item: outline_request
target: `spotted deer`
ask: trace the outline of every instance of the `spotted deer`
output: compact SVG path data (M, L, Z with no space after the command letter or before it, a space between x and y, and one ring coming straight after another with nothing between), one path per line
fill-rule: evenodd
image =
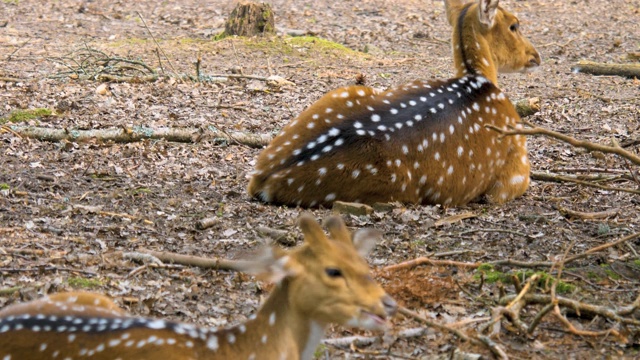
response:
M522 195L528 187L530 166L524 136L504 137L486 125L504 129L521 126L520 119L513 105L497 85L497 72L524 72L538 67L541 61L538 52L520 32L519 19L499 6L499 0L485 0L464 4L456 0L447 0L445 4L447 17L453 28L452 40L456 77L448 80L416 81L382 92L363 86L344 87L329 92L289 123L259 156L248 189L250 196L268 203L307 207L326 206L337 200L369 203L397 201L408 203L463 205L483 195L491 202L502 203Z
M64 293L52 295L30 302L10 306L0 311L0 360L40 359L166 359L311 359L327 325L333 323L371 330L384 330L388 318L396 311L397 305L372 278L363 256L372 248L380 235L373 229L358 230L352 237L342 220L334 216L325 222L332 239L327 238L314 218L304 214L298 222L305 238L305 244L292 252L270 248L254 261L248 261L244 270L261 275L276 283L272 292L255 316L245 323L226 329L212 329L159 319L138 318L128 315L108 298L100 295L87 293Z

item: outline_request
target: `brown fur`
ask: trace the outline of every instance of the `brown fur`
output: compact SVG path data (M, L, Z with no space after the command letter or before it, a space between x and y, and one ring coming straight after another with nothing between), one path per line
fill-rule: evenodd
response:
M211 329L159 320L136 318L129 316L105 296L87 293L67 293L52 295L36 301L10 306L0 311L0 358L23 359L79 358L96 359L165 359L169 360L202 359L310 359L327 324L334 323L377 331L386 327L385 319L396 311L396 304L369 275L369 268L361 255L366 254L380 236L377 231L364 229L355 233L352 241L350 233L340 218L330 218L327 223L332 239L327 238L314 218L304 214L299 221L306 244L291 252L267 250L260 259L247 265L246 271L263 274L279 281L255 318L241 325L227 329Z
M462 4L457 1L446 1L447 16L454 29L452 33L454 56L458 77L447 81L417 81L379 93L368 87L354 86L334 90L325 95L284 128L260 155L248 189L250 196L269 203L308 207L329 206L336 200L370 203L396 201L411 203L462 205L484 194L492 202L502 203L521 195L529 185L529 165L525 139L519 136L503 137L484 126L489 125L505 129L519 126L520 119L513 106L497 86L497 71L525 71L540 64L540 56L520 32L517 18L498 6L498 0L480 0L472 4Z

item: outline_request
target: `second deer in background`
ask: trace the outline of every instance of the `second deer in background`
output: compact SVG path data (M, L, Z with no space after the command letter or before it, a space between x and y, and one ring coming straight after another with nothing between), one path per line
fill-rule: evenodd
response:
M502 203L522 195L528 187L530 166L524 136L503 136L485 125L501 128L519 127L520 119L513 105L497 85L497 72L524 72L538 67L541 61L538 53L528 40L521 35L517 17L498 6L499 0L482 0L465 4L452 0L445 0L447 18L453 27L452 41L457 77L449 80L417 81L382 92L363 86L353 86L336 89L325 95L286 126L260 155L248 189L250 196L268 203L307 207L330 204L337 200L369 203L394 201L452 206L465 204L483 195L491 202Z

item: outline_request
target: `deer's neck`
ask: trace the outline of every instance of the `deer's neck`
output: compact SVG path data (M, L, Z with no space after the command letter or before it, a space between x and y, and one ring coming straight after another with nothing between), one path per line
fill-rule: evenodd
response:
M309 319L298 312L290 303L289 292L289 283L286 279L276 286L255 317L255 318L240 326L246 326L246 336L239 340L238 347L241 347L240 341L245 342L249 346L256 346L265 348L257 351L255 359L312 359L315 349L324 335L325 325Z
M492 57L491 50L486 40L482 35L478 22L470 18L469 10L474 4L467 4L461 11L454 29L453 40L453 47L454 61L457 72L457 77L461 77L467 75L480 75L485 77L497 86L497 70Z

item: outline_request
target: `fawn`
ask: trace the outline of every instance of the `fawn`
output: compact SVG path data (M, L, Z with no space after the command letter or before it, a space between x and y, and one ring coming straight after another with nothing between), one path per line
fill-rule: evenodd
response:
M264 276L277 283L272 292L255 316L247 322L228 329L212 329L158 319L139 318L128 315L108 298L100 295L87 293L60 293L27 303L10 306L0 311L0 360L43 359L175 359L311 359L327 325L333 323L371 330L385 329L388 317L395 313L397 305L371 277L368 266L363 258L381 236L374 229L361 229L352 236L340 218L331 217L325 222L332 239L327 238L314 218L304 214L298 222L305 238L305 245L288 252L269 247L257 260L247 262L244 270Z
M451 206L463 205L483 195L491 202L502 203L522 195L528 187L530 166L524 136L503 136L485 125L491 125L499 128L520 127L520 118L511 102L497 86L497 72L527 72L539 66L541 60L537 51L520 32L518 18L500 7L498 0L485 0L464 4L454 0L445 0L446 15L453 28L452 40L456 77L448 80L416 81L382 92L363 86L344 87L329 92L289 123L259 156L248 189L249 196L268 203L307 207L326 206L337 200L369 203L393 201Z

